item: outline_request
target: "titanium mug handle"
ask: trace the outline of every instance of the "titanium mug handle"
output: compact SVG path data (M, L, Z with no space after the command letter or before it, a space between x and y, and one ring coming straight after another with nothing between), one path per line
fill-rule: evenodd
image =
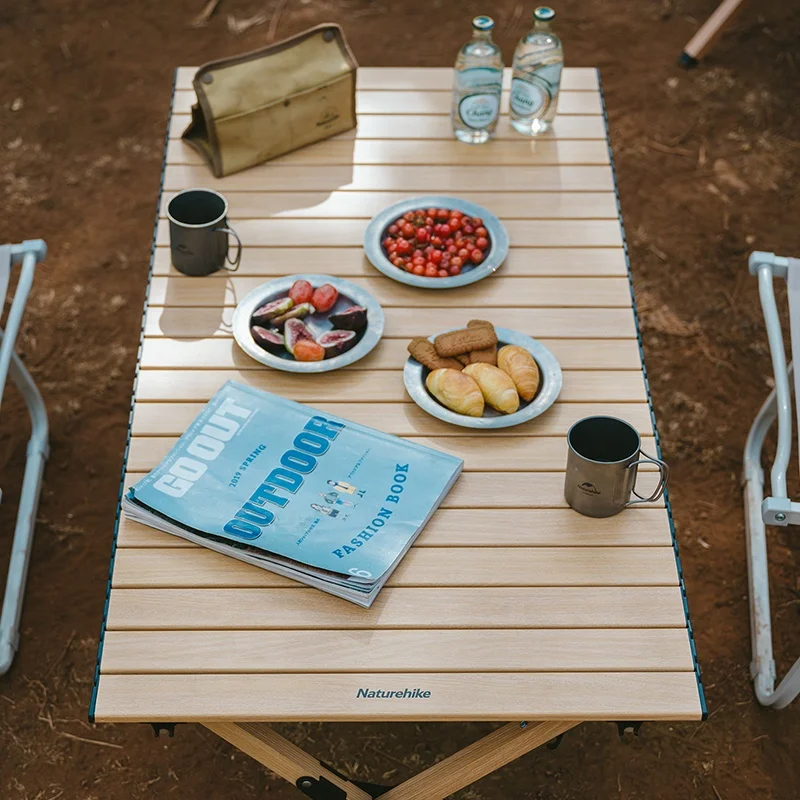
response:
M632 490L633 494L640 499L628 501L626 507L637 504L653 502L659 499L663 494L666 488L670 473L670 468L663 460L649 456L644 451L640 450L640 454L644 457L628 465L628 469L632 469L641 464L650 463L656 464L658 468L660 476L658 485L651 495L645 498L636 492L635 487Z
M226 256L227 262L232 265L230 267L225 264L222 266L226 269L233 272L237 270L240 264L242 249L242 243L237 233L231 227L224 227L215 229L216 232L223 232L235 238L237 243L237 250L235 259L231 260L229 254L229 247Z

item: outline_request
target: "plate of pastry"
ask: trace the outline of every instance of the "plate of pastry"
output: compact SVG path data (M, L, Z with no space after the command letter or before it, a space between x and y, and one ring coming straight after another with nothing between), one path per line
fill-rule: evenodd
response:
M404 382L409 395L422 408L435 417L458 426L479 429L495 429L515 426L539 416L555 402L562 387L562 373L558 361L549 349L535 339L513 330L494 326L486 320L471 320L465 328L451 329L427 338L415 338L408 345L410 356L404 368Z
M509 237L501 221L487 209L474 203L448 196L429 195L415 197L393 204L377 214L370 222L365 232L364 249L369 261L380 271L395 281L423 288L444 289L465 286L487 277L500 267L508 253Z
M280 370L301 373L317 373L335 370L353 363L366 355L376 346L382 335L384 327L384 313L379 303L364 289L346 280L318 274L299 274L266 282L249 292L236 307L233 318L233 335L242 350L260 363Z

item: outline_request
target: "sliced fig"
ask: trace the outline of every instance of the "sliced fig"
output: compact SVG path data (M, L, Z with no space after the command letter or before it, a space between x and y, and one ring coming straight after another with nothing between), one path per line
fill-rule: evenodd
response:
M280 328L290 319L300 319L310 314L315 314L315 309L313 305L309 303L302 303L292 308L287 312L279 316L272 319L272 324Z
M325 357L325 349L315 341L302 339L295 343L294 356L297 361L306 362L322 361Z
M299 319L294 318L286 321L284 329L284 345L286 349L290 354L294 355L294 347L297 342L303 340L309 340L314 341L314 337L308 327Z
M367 310L363 307L357 306L353 306L343 311L329 316L329 321L338 329L359 332L365 328L367 324Z
M321 335L317 340L318 344L324 348L326 358L331 358L339 355L350 349L356 344L357 338L355 331L347 330L331 330Z
M284 336L278 332L273 330L269 330L261 326L255 325L251 327L251 335L256 344L271 353L277 354L283 351L284 345Z
M291 309L294 303L291 297L286 297L271 301L259 307L253 312L251 320L252 324L261 325L279 316L283 315Z

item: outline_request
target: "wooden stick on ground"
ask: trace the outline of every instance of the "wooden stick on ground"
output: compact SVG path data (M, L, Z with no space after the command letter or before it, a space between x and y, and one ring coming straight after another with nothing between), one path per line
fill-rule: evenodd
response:
M696 33L685 47L681 59L688 65L694 65L710 48L722 33L732 17L745 0L723 0L711 15Z

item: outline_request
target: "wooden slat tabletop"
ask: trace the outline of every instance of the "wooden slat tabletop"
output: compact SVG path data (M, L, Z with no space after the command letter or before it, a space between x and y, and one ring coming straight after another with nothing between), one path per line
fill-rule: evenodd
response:
M667 507L662 499L601 521L582 517L567 507L562 494L567 428L583 416L606 414L624 417L640 431L647 452L657 449L631 298L597 74L594 69L566 68L554 130L535 142L521 139L502 118L495 142L478 148L453 141L449 119L451 69L360 68L358 76L359 129L218 181L180 139L194 99L191 67L178 72L165 171L124 484L127 488L160 461L212 394L229 378L460 456L466 461L464 473L371 608L364 609L120 517L93 711L98 721L696 719L704 712ZM410 401L401 382L407 339L483 317L542 339L565 370L562 395L550 412L526 425L494 432L466 431L432 418ZM297 272L327 273L349 278L370 291L386 309L385 338L370 356L342 371L311 377L272 371L250 360L231 339L231 315L238 300L265 280ZM508 228L512 248L501 270L478 284L447 292L421 291L384 278L366 261L361 246L367 221L385 206L413 194L432 191L459 196L490 208ZM238 274L188 279L171 268L164 208L176 190L209 185L227 194L232 222L245 244ZM427 699L359 699L359 688L430 690ZM643 490L654 484L656 474L647 468L640 474Z

